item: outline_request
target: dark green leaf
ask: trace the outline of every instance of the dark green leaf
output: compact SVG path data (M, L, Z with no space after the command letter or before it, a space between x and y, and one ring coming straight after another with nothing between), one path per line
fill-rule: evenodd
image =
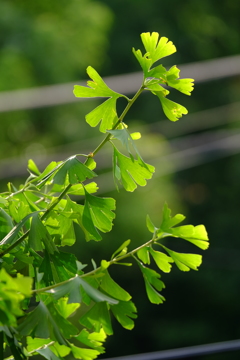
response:
M95 303L93 307L85 314L80 318L80 323L85 326L90 330L95 329L93 330L99 333L102 327L104 331L107 335L109 335L113 334L111 323L111 321L108 307L106 302L97 302L99 303Z

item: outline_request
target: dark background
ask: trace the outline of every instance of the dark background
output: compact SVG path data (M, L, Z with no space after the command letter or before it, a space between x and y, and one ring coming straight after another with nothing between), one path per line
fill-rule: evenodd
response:
M144 223L147 212L156 224L160 223L162 206L166 200L174 214L178 212L187 215L186 223L206 225L211 243L209 250L203 253L183 241L169 241L173 249L178 248L187 252L195 251L203 254L203 264L198 272L183 273L175 269L169 274L163 274L162 279L167 285L163 293L167 301L159 307L148 303L142 279L136 266L131 268L117 267L111 271L112 276L131 293L139 313L134 331L129 332L114 323L115 335L108 339L105 358L231 340L239 338L240 254L240 239L239 230L240 160L239 149L232 151L226 146L221 149L212 149L211 144L217 140L232 142L230 136L239 134L239 76L196 83L195 90L190 98L174 92L170 98L189 108L189 115L184 117L176 124L169 122L169 126L178 130L165 134L161 127L167 122L158 101L152 96L145 95L130 112L126 120L131 130L143 129L139 147L145 160L152 159L162 171L151 180L146 188L137 189L133 194L114 191L111 175L107 174L111 166L108 150L102 153L102 172L107 173L102 194L99 178L100 194L117 198L117 216L113 232L105 235L102 243L85 243L81 233L74 249L83 262L92 258L97 262L101 259L110 257L113 251L125 240L132 239L132 246L135 247L150 239ZM85 68L90 64L104 76L130 73L140 70L131 50L141 48L140 33L156 31L170 39L176 45L178 52L162 61L164 66L178 65L215 59L239 54L240 32L240 4L238 0L167 1L147 0L107 0L103 1L73 0L52 2L46 1L2 0L0 6L0 95L7 91L72 82L78 83L86 78ZM4 192L8 180L18 184L23 181L16 166L22 163L25 169L29 157L39 161L41 166L46 162L62 159L77 152L83 152L85 148L92 150L100 138L97 129L89 129L83 117L97 104L91 101L28 110L1 112L0 151L1 187ZM191 155L195 146L200 144L205 145L207 150L189 164L187 155L180 161L170 162L171 172L163 160L165 155L188 149ZM205 356L203 360L239 359L239 353ZM190 123L195 123L191 131ZM207 126L201 128L203 121Z

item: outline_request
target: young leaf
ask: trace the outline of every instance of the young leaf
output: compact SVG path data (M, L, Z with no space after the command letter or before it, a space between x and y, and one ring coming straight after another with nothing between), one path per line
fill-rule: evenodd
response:
M172 41L167 41L169 40L165 37L161 37L159 40L159 34L156 32L152 32L152 34L148 33L142 33L141 36L142 41L144 45L145 49L148 54L147 57L151 60L152 64L162 58L170 55L176 52L176 48L173 44Z
M129 248L127 248L131 241L132 240L126 240L113 254L111 258L112 259L116 258L114 257L119 257L126 254L128 250L127 249Z
M121 301L116 305L111 305L111 310L113 314L118 321L125 329L132 330L134 326L134 322L135 321L131 320L137 318L137 313L136 315L137 310L133 302L131 301Z
M172 227L182 222L185 218L185 216L181 214L178 214L173 217L171 217L171 210L169 209L167 204L165 202L163 209L162 222L160 228L162 231L166 231L166 232Z
M148 230L152 233L154 233L157 229L151 220L149 215L147 215L146 218L146 222Z
M97 302L99 303L95 303L93 307L85 314L79 320L82 325L86 326L89 330L95 329L93 330L99 333L102 327L104 331L107 335L112 335L113 333L109 311L108 307L106 302Z
M171 257L179 269L183 271L189 271L190 269L197 270L198 270L197 267L199 267L201 265L202 261L202 256L197 254L186 254L175 252L162 245L161 245L168 253Z
M96 358L99 354L100 353L96 350L92 349L81 348L74 346L76 345L70 344L71 345L71 349L73 356L77 359L88 360L92 360Z
M49 253L55 253L53 252L58 250L57 249L53 242L53 241L45 226L43 224L39 217L38 213L33 213L32 215L32 219L31 226L29 234L29 245L33 250L38 251L42 251L43 249L42 242L44 243L45 247Z
M88 76L94 81L88 81L88 87L76 85L74 86L74 90L73 92L76 97L107 97L111 98L107 100L102 104L86 115L86 120L88 124L94 127L101 121L100 130L102 132L106 132L106 130L112 129L115 124L117 120L116 102L118 98L125 95L123 95L115 92L108 87L100 76L96 71L96 70L89 66L87 69Z
M103 232L109 232L112 228L112 222L115 217L113 210L115 210L115 200L111 198L100 198L92 195L88 193L85 188L85 202L82 217L82 224L87 231L90 235L90 238L97 241L102 239L97 229Z
M12 219L1 207L0 209L0 240L1 240L11 231L14 226L12 220Z
M137 255L140 260L145 264L150 264L149 249L148 247L144 247L142 248L137 251Z
M137 160L132 160L121 153L114 147L113 160L114 170L113 168L115 178L120 181L126 190L132 192L137 188L137 185L144 186L146 185L146 179L151 179L155 169L153 166L146 164L139 158L139 156Z
M97 350L100 353L104 353L104 348L102 345L102 344L106 339L107 337L103 329L100 330L100 332L94 332L90 333L85 329L83 329L77 337L75 337L78 341L87 346L90 348Z
M100 286L100 288L108 294L116 299L124 301L128 301L131 299L131 295L117 284L110 276L107 270L104 271L104 275L101 279Z

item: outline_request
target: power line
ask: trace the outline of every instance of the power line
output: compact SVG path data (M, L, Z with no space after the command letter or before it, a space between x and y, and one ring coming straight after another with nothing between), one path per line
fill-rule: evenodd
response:
M180 359L189 358L189 357L221 353L240 350L240 340L231 340L233 341L228 341L216 343L201 345L181 348L170 350L161 351L141 354L111 358L105 360L161 360Z
M0 95L0 112L6 112L26 109L30 109L53 106L81 101L73 96L72 92L74 84L86 85L86 81L82 82L76 81L75 83L71 82L71 83L52 85L35 88L1 92ZM233 56L181 65L181 78L187 77L194 78L196 82L201 82L225 78L228 77L240 75L240 55ZM118 75L103 78L109 87L120 93L128 95L134 93L139 87L142 81L142 72L137 72L135 73ZM81 99L82 101L86 99Z

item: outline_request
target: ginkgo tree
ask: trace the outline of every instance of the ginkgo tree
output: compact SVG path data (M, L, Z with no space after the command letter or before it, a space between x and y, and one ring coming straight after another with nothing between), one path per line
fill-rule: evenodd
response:
M165 286L161 278L161 273L169 273L174 264L182 271L197 270L202 261L202 255L196 254L180 253L167 247L163 240L167 237L181 238L203 250L207 249L209 244L206 230L203 225L178 225L186 218L180 214L173 216L166 203L163 208L162 219L156 226L147 215L146 224L150 235L146 242L131 250L131 240L126 240L107 260L103 259L98 265L93 262L91 271L85 271L84 259L79 259L70 251L65 252L65 247L71 247L76 241L75 227L81 228L83 237L88 241L101 241L104 233L111 231L115 217L116 201L112 198L100 197L96 195L98 187L94 180L97 176L95 156L107 142L112 145L113 163L113 176L117 188L132 192L139 186L144 186L154 173L154 167L146 163L137 149L136 142L140 137L140 133L131 133L124 120L130 108L144 91L149 91L159 99L166 117L172 121L176 121L188 111L185 107L172 101L168 98L170 86L187 95L193 90L193 79L179 79L180 70L175 66L168 69L156 63L161 59L174 53L176 49L172 42L154 32L140 34L146 53L133 49L133 53L138 61L143 71L143 80L139 89L131 99L110 89L94 68L88 67L87 72L91 80L87 82L87 86L74 86L74 96L84 98L103 97L105 101L86 115L86 122L93 127L99 126L100 132L104 133L102 141L97 148L88 154L77 154L61 162L51 162L41 173L33 160L29 160L28 165L29 176L24 184L17 189L12 183L8 184L7 190L0 195L0 268L0 359L29 359L37 354L48 360L64 359L68 354L77 359L92 360L105 351L103 344L107 336L113 334L111 318L115 317L124 328L131 330L134 326L134 320L137 316L137 310L130 294L119 285L111 276L111 267L115 265L130 266L132 261L136 263L145 283L146 294L152 304L161 304L165 299L161 291ZM122 113L118 115L116 103L121 96L128 102ZM71 317L77 310L84 303L82 311L76 313L78 317L78 324L71 322ZM124 155L119 149L119 143L125 150ZM76 202L76 196L82 201Z

